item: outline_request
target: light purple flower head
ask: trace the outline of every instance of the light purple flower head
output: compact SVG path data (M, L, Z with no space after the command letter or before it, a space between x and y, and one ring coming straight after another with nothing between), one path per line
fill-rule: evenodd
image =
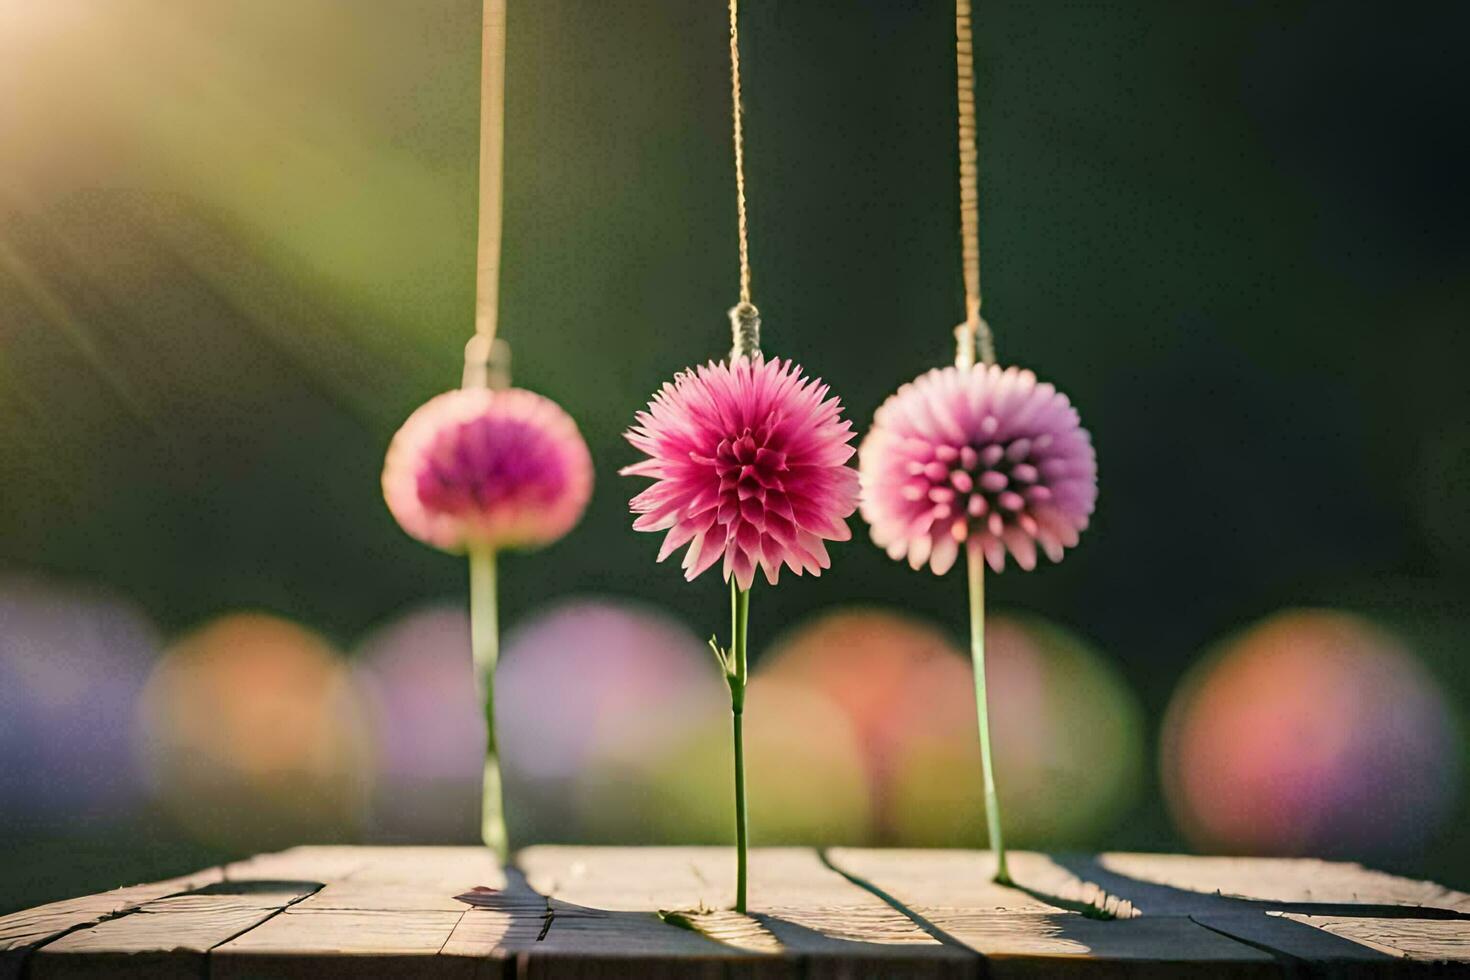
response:
M398 431L388 449L382 479L385 501L402 528L410 535L442 550L459 553L478 545L494 549L539 547L560 538L578 522L591 495L592 469L589 451L572 418L553 401L529 391L514 389L457 389L434 397L415 411Z
M858 477L846 464L853 454L851 423L840 418L840 403L820 381L805 377L797 365L778 359L767 361L760 354L731 363L711 363L680 374L662 387L625 437L650 458L625 468L622 474L653 477L656 482L631 501L637 531L668 531L658 557L660 561L685 544L689 546L682 563L689 581L723 558L723 577L749 590L758 564L774 586L783 563L799 576L804 570L816 575L830 564L824 540L847 541L852 534L844 521L857 507Z
M894 559L906 558L915 570L927 563L937 575L952 567L962 544L984 558L995 572L1003 570L1007 551L1024 570L1035 568L1038 546L1053 561L1061 561L1065 549L1076 545L1092 514L1097 494L1095 451L1068 398L1027 370L979 365L969 369L954 367L932 370L903 386L880 407L858 453L862 487L861 513L871 526L871 538Z

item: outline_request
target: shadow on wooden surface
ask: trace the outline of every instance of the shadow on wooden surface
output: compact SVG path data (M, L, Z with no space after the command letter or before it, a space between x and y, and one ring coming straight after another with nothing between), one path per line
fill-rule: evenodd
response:
M531 847L518 853L515 867L503 868L481 847L302 847L168 881L141 885L0 917L0 979L109 976L243 978L449 977L483 980L620 977L803 978L890 976L968 980L983 977L1236 977L1457 975L1470 971L1470 895L1333 862L1114 854L1074 856L1016 852L1010 864L1021 888L995 885L987 852L764 848L751 852L750 915L733 913L733 862L727 847ZM1119 913L1109 921L1077 912L1078 904ZM662 908L689 926L679 929L659 917Z
M1447 935L1459 938L1422 952L1448 956L1470 948L1470 910L1376 900L1374 891L1365 892L1363 901L1250 898L1209 889L1208 879L1198 881L1199 888L1189 888L1124 873L1110 866L1104 856L1060 855L1053 860L1080 878L1095 882L1106 891L1124 898L1143 914L1187 916L1202 926L1245 943L1305 962L1347 962L1400 961L1406 952L1381 944L1368 945L1347 937L1353 930L1337 931L1320 926L1319 917L1330 917L1341 929L1342 919L1375 923L1382 936L1391 937L1397 930L1377 920L1401 920L1408 927L1397 931L1408 937L1418 932L1417 923L1431 921L1461 922L1463 926ZM1441 894L1455 902L1454 894L1431 885L1422 897L1430 900ZM1297 883L1306 892L1312 889L1311 875L1303 874Z

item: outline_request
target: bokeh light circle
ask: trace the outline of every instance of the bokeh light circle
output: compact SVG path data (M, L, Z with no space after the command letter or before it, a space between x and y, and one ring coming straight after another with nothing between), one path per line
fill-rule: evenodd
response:
M891 815L895 757L907 752L907 743L924 729L931 707L909 693L912 687L930 675L948 677L961 699L970 688L968 671L958 648L943 630L914 618L878 609L843 609L822 613L780 636L759 662L760 675L804 686L818 692L841 710L856 739L873 794L873 830L879 841L894 837Z
M777 643L768 667L769 676L812 686L840 707L857 737L872 787L874 836L878 842L914 846L984 846L985 820L972 677L968 655L941 630L911 617L881 609L837 610L800 627ZM1144 756L1140 708L1119 675L1096 651L1075 636L1038 618L998 615L987 622L987 665L995 756L1008 840L1019 846L1080 845L1098 840L1136 799Z
M589 809L582 801L622 778L617 767L606 763L612 746L624 754L638 756L656 751L706 707L718 704L725 690L707 646L689 629L655 608L614 599L588 598L557 602L508 631L497 679L497 714L508 782L529 827L541 839L605 839L620 816L601 807Z
M463 603L437 603L413 609L372 632L357 647L352 667L371 720L374 776L369 828L374 839L412 841L478 841L480 788L484 743L484 721L472 674L468 615Z
M139 704L140 750L158 799L191 835L211 843L236 847L282 846L307 840L335 840L351 834L360 823L364 799L366 750L360 707L343 663L323 638L288 621L258 612L225 615L186 635L171 646L154 669Z
M0 810L8 823L37 818L50 830L59 823L117 818L141 797L141 776L132 753L134 704L161 643L148 617L132 603L101 589L12 573L0 577L0 757Z
M1161 749L1163 784L1176 823L1194 847L1208 851L1255 854L1375 857L1412 853L1435 831L1451 808L1460 783L1461 751L1457 724L1437 684L1397 636L1359 616L1327 610L1294 610L1276 614L1229 639L1187 677L1167 711Z
M826 845L867 843L871 834L870 793L858 739L841 708L816 689L786 679L756 675L749 682L744 717L744 741L749 819L754 846L789 844ZM734 840L734 810L732 724L728 694L711 656L709 670L716 683L714 696L702 698L697 710L681 712L682 726L657 743L613 744L604 748L606 770L610 775L583 798L586 812L614 818L613 833L637 842L728 843Z
M604 762L607 745L637 756L660 743L724 690L706 647L693 633L654 608L612 599L586 598L563 601L538 612L506 631L496 677L497 732L506 784L507 818L515 840L607 839L607 828L621 823L617 812L586 812L578 801L617 775ZM371 709L375 733L377 784L373 809L373 834L386 839L471 840L477 835L484 722L471 668L469 623L462 604L439 604L414 610L376 631L360 646L355 669Z

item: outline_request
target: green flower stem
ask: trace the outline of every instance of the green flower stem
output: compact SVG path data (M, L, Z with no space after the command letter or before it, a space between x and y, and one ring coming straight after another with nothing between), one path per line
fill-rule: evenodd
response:
M496 735L494 695L494 678L499 652L499 634L495 552L487 548L472 548L469 553L470 583L471 642L477 687L484 705L486 736L482 791L481 837L485 845L493 850L503 864L508 860L509 846L504 817L502 786Z
M986 810L990 847L996 856L997 864L994 880L1000 884L1009 885L1013 883L1008 871L1003 841L998 798L995 782L989 730L985 664L984 595L984 559L976 550L968 549L968 584L971 630L971 648Z
M747 905L748 819L746 804L743 739L743 713L747 675L747 639L749 600L749 592L741 590L732 578L731 584L732 642L726 676L731 693L734 752L734 774L737 858L737 885L735 911L744 914Z

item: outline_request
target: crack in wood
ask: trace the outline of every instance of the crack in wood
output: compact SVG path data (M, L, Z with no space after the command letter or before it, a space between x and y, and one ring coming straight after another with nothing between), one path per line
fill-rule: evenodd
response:
M171 892L140 898L137 902L106 912L100 913L84 921L75 922L61 930L19 947L0 951L7 954L18 955L16 974L23 977L29 975L29 961L36 952L75 933L134 914L145 905L158 900L186 895L203 886L195 885ZM220 880L224 880L224 866L212 865L188 877L193 880L201 880L208 877L211 872L218 872Z
M312 882L299 884L314 884L315 887L286 902L281 908L275 909L258 921L215 943L204 953L206 957L215 949L258 927L278 915L285 913L286 909L315 894L325 886L325 882ZM236 880L231 883L243 883ZM232 881L227 877L224 881Z

